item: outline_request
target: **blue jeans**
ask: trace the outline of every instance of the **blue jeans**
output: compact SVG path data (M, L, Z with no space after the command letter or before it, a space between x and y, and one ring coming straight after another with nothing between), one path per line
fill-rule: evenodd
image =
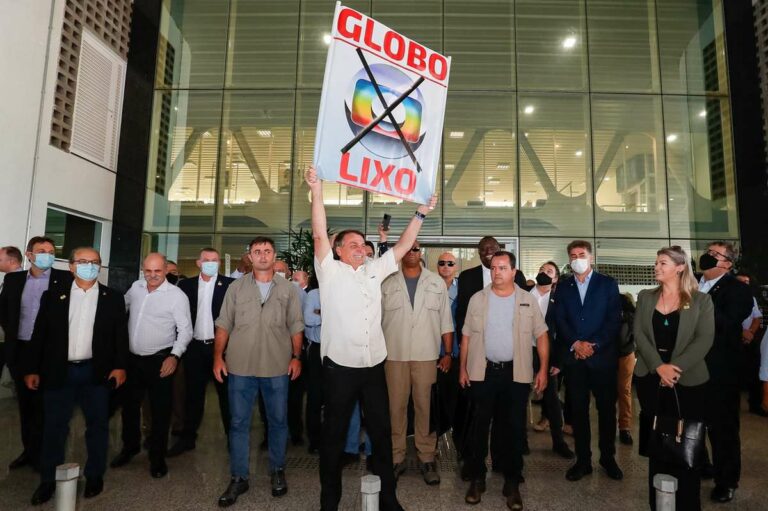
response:
M230 429L230 470L233 477L247 478L249 474L250 430L253 407L257 397L261 393L265 404L268 424L269 466L270 472L284 469L288 437L287 410L289 379L287 375L272 377L262 377L240 376L230 373L228 377L228 390L231 420Z
M361 423L360 404L357 402L351 416L347 436L345 451L346 453L355 454L359 454L360 433ZM365 452L365 456L370 456L372 451L371 444L367 431L364 436Z

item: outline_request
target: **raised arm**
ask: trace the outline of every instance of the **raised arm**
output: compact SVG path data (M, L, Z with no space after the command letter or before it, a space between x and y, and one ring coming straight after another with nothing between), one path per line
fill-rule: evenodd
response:
M311 221L314 244L314 248L315 258L319 261L323 261L331 248L327 233L327 220L324 206L322 188L322 182L317 176L316 169L311 165L305 174L305 179L311 190Z
M394 253L395 261L399 263L404 256L413 246L416 240L424 219L429 212L433 210L437 202L437 196L433 194L428 205L419 205L416 212L397 242L392 248ZM313 223L314 221L314 208L313 210Z

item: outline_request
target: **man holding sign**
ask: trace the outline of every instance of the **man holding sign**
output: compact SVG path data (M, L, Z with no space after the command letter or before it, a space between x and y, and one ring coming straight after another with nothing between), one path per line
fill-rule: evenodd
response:
M397 264L413 246L426 215L434 208L437 198L433 194L428 205L420 205L397 243L379 259L366 259L364 235L357 230L343 230L337 234L332 248L327 233L327 223L321 182L312 166L306 173L306 181L311 189L312 219L316 273L320 286L323 320L320 345L323 364L323 392L325 404L320 453L321 509L325 511L337 511L342 491L341 479L342 459L349 420L355 404L361 401L373 449L371 468L381 479L380 507L382 511L398 511L402 509L396 498L393 465L388 393L384 368L387 351L381 324L381 285L385 278L398 270ZM340 259L334 260L332 249Z

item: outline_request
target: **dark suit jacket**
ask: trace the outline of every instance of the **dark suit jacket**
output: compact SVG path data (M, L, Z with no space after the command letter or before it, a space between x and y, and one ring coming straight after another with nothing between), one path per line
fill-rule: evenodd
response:
M714 310L711 298L705 293L693 292L691 303L680 310L680 320L675 343L670 362L683 370L679 382L682 386L691 386L703 384L710 378L704 359L712 346L715 328ZM652 321L659 295L657 289L645 290L639 292L633 328L635 340L637 344L637 362L634 373L641 377L655 371L657 367L663 363L656 347Z
M550 347L549 362L550 367L561 368L567 354L567 350L564 350L562 344L557 342L557 334L555 312L556 285L554 286L550 294L550 301L545 319L548 328L549 344Z
M476 293L484 288L483 281L482 264L478 266L462 271L458 278L458 290L456 302L456 332L462 332L464 322L470 298ZM515 283L523 289L528 290L525 277L522 270L518 269L515 276Z
M586 363L587 367L607 369L617 365L618 361L618 343L617 339L621 320L621 304L617 282L612 278L593 270L583 306L573 274L563 278L558 283L555 296L554 308L557 337L560 352L565 353L563 365ZM596 343L594 355L585 360L577 360L571 349L572 344L578 340Z
M66 383L69 342L69 310L71 289L56 288L47 290L41 299L41 307L38 315L29 349L25 350L22 365L24 374L39 374L42 388L56 388ZM105 383L110 372L115 369L125 369L128 356L128 332L125 302L122 294L98 283L99 288L96 313L93 328L92 347L93 383Z
M5 339L6 359L11 367L15 367L17 363L16 356L16 348L19 325L22 294L27 280L28 270L6 274L0 298L0 323L5 333ZM68 290L71 285L73 278L70 272L51 268L49 283L49 289L61 287Z
M749 286L739 281L732 274L728 273L722 277L708 293L713 301L715 312L715 330L714 343L706 359L712 381L716 384L720 383L735 384L739 382L741 347L742 322L750 315L753 305L753 298Z
M194 330L196 318L198 302L198 289L199 281L198 277L192 277L180 281L177 286L188 296L190 308L192 325ZM235 279L218 274L212 299L212 313L214 322L218 318L225 295L229 286Z

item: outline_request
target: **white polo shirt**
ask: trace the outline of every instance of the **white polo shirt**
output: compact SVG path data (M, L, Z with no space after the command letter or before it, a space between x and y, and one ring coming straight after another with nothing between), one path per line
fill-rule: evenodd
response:
M334 259L330 250L322 262L315 258L314 264L319 284L323 321L321 336L321 357L328 357L339 365L357 368L372 367L383 361L387 355L386 346L381 324L381 285L386 277L398 270L393 251L389 250L378 259L368 260L355 271L350 265Z

